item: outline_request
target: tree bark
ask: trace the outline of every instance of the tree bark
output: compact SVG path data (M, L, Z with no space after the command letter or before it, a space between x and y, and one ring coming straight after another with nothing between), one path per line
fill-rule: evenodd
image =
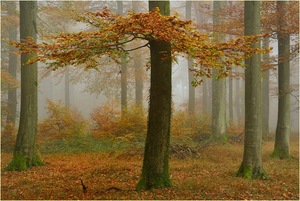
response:
M217 79L218 74L219 73L214 70L213 69L212 86L212 122L211 126L212 130L212 136L213 140L217 140L226 141L226 87L226 79L220 78L222 79ZM213 23L215 24L219 24L222 22L219 16L218 15L219 10L225 6L224 2L220 1L214 1L213 6L214 12ZM217 33L216 34L216 40L220 42L221 42L223 36Z
M7 99L8 105L8 112L7 116L5 129L4 133L12 131L13 128L15 128L16 119L17 103L17 89L15 88L9 88L8 91L8 101ZM9 74L15 78L17 77L17 60L18 56L12 52L15 52L16 50L17 49L11 46L9 48L9 65L8 70ZM11 24L9 27L9 39L13 41L17 41L17 28L15 24ZM9 7L9 14L10 16L14 16L16 11L16 2L6 2Z
M126 61L123 57L121 63L121 105L122 117L127 111L127 73L127 66ZM118 13L119 15L123 15L124 10L123 7L123 1L117 1L118 9Z
M171 47L170 43L162 41L152 40L154 41L150 41L151 67L150 106L149 107L148 126L142 171L141 178L136 187L137 190L148 190L154 188L170 187L171 183L169 173L169 160L170 138L171 101L171 69L172 65L171 56ZM149 1L149 10L158 7L163 15L170 15L170 5L169 1Z
M262 86L263 94L262 92L263 99L262 116L263 128L262 126L263 137L266 138L269 136L269 89L270 91L269 86L270 81L269 78L270 70L265 70L263 74L264 74L263 79ZM262 46L264 49L269 48L269 38L265 38L263 41L263 45ZM263 55L263 61L265 64L269 64L269 53L267 53Z
M241 125L241 115L240 106L241 108L240 101L241 97L240 96L240 81L238 78L235 82L235 103L237 122L240 127Z
M188 73L189 91L189 96L188 109L189 115L194 115L195 113L195 88L192 84L192 83L194 80L194 74L192 70L193 70L193 61L192 59L188 59ZM186 1L186 19L189 20L191 19L191 15L192 1Z
M275 144L274 149L273 156L278 157L282 159L289 158L290 156L289 144L290 128L290 62L289 64L290 56L290 38L289 34L285 32L287 23L286 16L286 11L288 2L284 1L278 1L277 4L278 22L280 29L278 32L278 56L279 60L278 65L278 117L276 131Z
M233 111L233 78L229 77L228 80L229 84L228 88L229 86L229 92L228 94L229 98L228 102L229 100L228 108L229 106L229 122L232 123L234 122Z
M70 73L69 71L69 67L66 67L65 76L65 107L70 107L70 81L69 77Z
M21 54L21 106L20 121L19 128L12 161L5 170L16 170L20 171L24 170L33 166L38 166L43 164L36 152L36 148L35 144L37 131L37 119L38 115L37 110L37 93L38 81L37 77L38 73L37 68L37 63L29 65L25 64L33 55ZM20 1L20 39L21 41L25 39L29 36L36 40L37 30L36 24L37 8L37 1Z
M136 104L135 102L136 107L142 109L143 107L143 91L144 85L143 81L144 75L143 68L141 60L141 55L139 55L135 50L134 55L134 67L135 85L135 98ZM132 1L132 6L134 11L137 12L139 11L140 2L138 1Z
M244 151L243 160L241 165L236 175L243 177L250 179L263 179L267 176L262 166L262 114L261 116L262 108L262 98L261 75L261 56L257 54L251 57L245 61L246 66L245 73L245 132ZM245 35L251 35L260 34L260 6L261 2L257 1L245 1L244 12ZM261 44L255 44L251 46L258 49Z

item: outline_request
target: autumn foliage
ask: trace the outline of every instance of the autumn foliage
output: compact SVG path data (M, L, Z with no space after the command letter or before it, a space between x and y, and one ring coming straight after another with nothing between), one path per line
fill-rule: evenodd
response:
M111 139L123 142L127 142L142 141L146 134L147 123L147 119L145 115L140 108L136 108L131 105L126 112L122 115L119 107L115 104L111 105L105 104L95 109L91 114L91 117L93 125L92 132L93 136L97 138L111 138Z
M47 106L47 111L48 117L43 120L38 126L39 128L39 139L43 139L43 141L58 139L70 139L87 134L89 123L79 112L73 109L63 106L62 102L60 101L56 103L49 100L47 100L48 105Z
M211 77L212 68L218 72L220 77L228 76L232 66L243 66L243 59L253 55L253 54L264 53L268 51L254 48L251 45L258 42L262 35L254 36L245 36L222 43L218 43L212 39L210 35L200 33L198 27L189 20L181 20L177 15L171 16L165 16L160 14L158 9L145 13L138 13L130 12L124 16L112 13L109 9L104 8L102 12L93 13L88 11L83 15L77 18L78 21L87 23L94 27L96 31L90 31L75 33L63 33L52 36L49 36L50 42L35 43L32 39L29 38L21 43L12 42L11 45L15 46L20 50L19 53L27 53L36 52L38 55L30 59L27 63L41 62L46 63L50 68L55 69L70 65L77 65L84 64L87 69L92 68L100 68L98 65L98 59L104 56L107 56L119 64L122 58L128 57L128 52L148 46L150 41L155 40L166 41L170 43L172 48L172 59L175 60L176 56L183 55L187 56L195 60L195 76L199 79L193 84L199 84L204 76ZM137 40L145 42L135 47L128 47L132 42Z
M235 176L235 171L239 164L239 160L242 156L243 144L223 145L211 145L202 149L199 152L199 157L183 160L171 157L170 166L170 173L174 187L138 192L134 190L136 184L140 177L140 170L142 166L141 156L135 155L126 158L118 153L94 153L66 154L67 153L47 154L43 155L43 160L46 165L34 168L21 172L2 172L1 177L1 200L7 200L100 200L154 200L156 199L163 200L264 200L299 200L299 139L291 140L291 155L296 157L289 160L285 160L273 159L270 155L273 149L273 142L264 142L263 149L264 166L271 178L267 180L246 180ZM11 160L11 154L6 154L2 153L1 162L1 167L4 168ZM87 188L85 195L79 179L82 179ZM122 190L106 190L112 187L116 187Z

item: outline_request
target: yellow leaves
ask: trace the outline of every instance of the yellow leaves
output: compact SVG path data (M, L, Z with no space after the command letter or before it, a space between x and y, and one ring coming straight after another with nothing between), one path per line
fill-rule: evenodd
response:
M30 63L39 61L44 62L51 61L49 66L55 69L68 65L76 65L85 64L87 69L97 67L97 59L103 56L107 56L117 62L131 51L147 46L147 43L143 45L133 42L139 40L149 41L156 40L165 41L170 43L172 48L172 60L177 55L182 54L195 60L202 68L195 68L196 75L210 77L212 67L221 73L223 68L230 69L232 65L242 65L242 60L255 54L265 53L269 51L252 47L263 35L241 37L236 39L221 43L211 40L211 35L200 33L198 27L189 20L181 20L177 15L173 16L165 16L160 14L158 9L145 13L138 13L130 12L126 15L122 16L113 13L105 7L102 12L93 13L87 12L76 20L88 23L98 28L98 30L94 31L74 33L63 33L48 37L53 41L49 43L44 42L39 44L35 43L33 39L29 39L20 43L10 43L15 46L23 53L27 54L37 52L37 57L31 59ZM125 46L130 46L130 49L126 49ZM226 73L221 76L226 76Z

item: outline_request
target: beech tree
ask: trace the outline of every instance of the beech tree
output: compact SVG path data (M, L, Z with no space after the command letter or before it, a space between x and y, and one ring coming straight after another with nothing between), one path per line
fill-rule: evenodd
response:
M251 45L259 42L261 35L253 36L247 36L224 42L218 43L210 40L210 35L200 33L197 27L189 20L180 20L178 16L169 16L169 1L151 1L149 4L150 11L146 13L138 13L130 12L126 15L122 16L114 13L105 8L100 12L86 12L76 20L88 23L98 28L92 31L73 33L65 33L49 36L49 42L36 43L34 39L29 38L25 41L20 43L12 42L11 45L17 46L21 53L28 54L35 52L38 54L26 63L31 64L39 61L47 64L49 68L54 70L70 65L74 65L85 64L85 69L101 68L98 65L98 59L104 56L120 64L123 58L127 56L129 52L146 47L150 47L151 65L151 79L148 124L142 175L137 187L138 190L165 187L171 186L169 174L169 156L171 105L171 68L172 60L177 56L185 54L199 65L193 69L195 77L194 85L202 83L202 77L212 77L212 68L217 72L219 78L226 77L233 64L237 66L242 65L244 59L256 54L263 53L267 51L259 48L253 47ZM136 40L144 41L142 44L135 47L126 47L125 44L129 44Z
M287 9L288 1L277 1L277 15L279 28L277 32L278 46L278 117L276 131L275 143L273 155L282 159L290 157L289 145L290 127L291 122L290 121L290 68L290 34L286 31L288 27L287 25L289 21L287 17L288 11Z
M225 141L227 140L226 135L226 79L221 78L220 80L218 76L219 72L213 70L212 83L212 122L211 126L212 132L212 139L214 140L221 141ZM219 10L225 7L225 2L219 1L214 1L213 4L214 13L213 22L215 24L220 24L222 20L221 19L218 15ZM215 32L215 37L218 42L223 41L225 36L217 32ZM223 71L227 71L225 67Z
M33 166L39 166L43 164L41 160L37 154L35 144L37 132L37 119L38 115L37 110L37 89L38 85L37 74L37 63L28 64L27 61L34 55L34 51L30 54L25 54L25 53L21 55L21 108L19 128L12 161L6 168L7 171L16 170L20 171L24 170ZM37 7L37 1L20 1L20 41L24 41L29 35L34 43L36 41L37 29L36 25Z
M190 59L187 60L188 64L188 74L189 90L188 111L190 115L194 115L195 113L195 88L193 85L194 80L193 69L193 61ZM186 16L186 19L189 20L191 19L192 1L186 1L186 8L185 12Z
M251 179L262 179L267 176L263 168L262 163L262 98L261 75L261 58L259 54L256 54L251 57L245 60L246 67L245 72L245 132L244 151L243 160L241 165L236 175L244 177ZM254 35L260 33L260 6L261 2L257 1L246 1L244 8L244 17L245 35ZM253 47L259 48L261 44L254 44Z

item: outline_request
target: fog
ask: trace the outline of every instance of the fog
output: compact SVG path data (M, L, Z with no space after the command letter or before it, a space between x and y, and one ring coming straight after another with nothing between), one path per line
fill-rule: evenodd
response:
M75 108L83 114L86 118L90 118L90 113L96 108L113 100L101 91L92 93L87 91L87 80L94 79L97 74L100 78L101 71L99 72L92 69L85 73L80 67L70 67L71 74L69 86L69 93L70 107ZM65 73L61 70L53 72L49 72L45 73L45 64L39 63L38 106L38 117L40 122L47 117L47 99L56 102L60 101L66 102L65 88L66 78ZM173 110L180 110L187 111L188 93L188 89L189 85L188 80L187 62L185 57L179 57L178 62L173 64L172 82L173 86L172 90L173 106ZM299 63L297 56L291 63L291 85L296 89L292 92L291 101L291 125L292 133L299 133L299 104L298 100L299 94ZM277 121L277 106L278 102L277 87L278 83L277 70L271 70L270 77L270 129L273 134L275 130ZM120 101L120 74L117 72L109 74L113 77L102 77L101 79L105 81L106 79L115 80L113 88L116 92L114 96L115 101ZM203 114L202 96L206 96L203 92L202 86L196 86L196 113L199 115ZM80 23L76 23L72 21L63 22L65 30L72 32L84 31L87 25ZM180 17L184 17L185 13L184 2L175 2L171 1L172 13L178 12ZM243 100L244 90L243 92L244 80L239 78L240 91L237 94L235 90L237 80L233 80L233 97L238 96ZM145 79L144 84L143 105L147 108L148 103L149 79ZM128 90L128 98L129 104L134 102L134 87L132 83L129 83ZM144 72L149 78L149 70L146 69L146 63L149 57L148 51L143 49L144 53L141 59L144 63ZM93 2L90 7L90 10L101 9L105 3ZM273 49L270 54L277 55L277 40L270 42ZM109 9L116 10L115 2L110 1L107 5ZM84 83L74 81L83 81L73 75L83 73ZM125 2L124 10L131 10L130 2ZM147 3L141 3L141 11L147 11ZM50 14L45 15L41 14L40 19L47 20ZM236 111L234 107L234 116L233 123L238 121ZM115 64L110 64L112 69L117 69L120 67ZM195 7L193 7L192 16L195 22ZM211 22L211 19L207 19L206 22ZM20 99L20 93L18 88L18 94ZM228 87L228 79L226 77ZM228 92L227 99L228 101Z

